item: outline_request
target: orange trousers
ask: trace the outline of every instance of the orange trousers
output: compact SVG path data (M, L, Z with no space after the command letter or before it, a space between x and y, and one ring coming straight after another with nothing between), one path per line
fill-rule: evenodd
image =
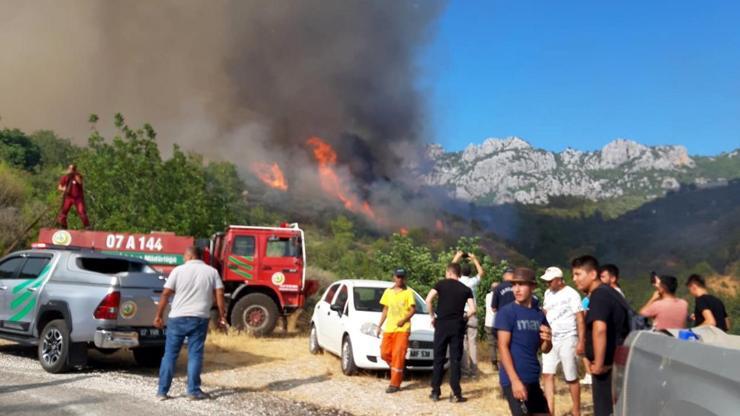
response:
M409 341L410 332L393 332L391 333L384 333L381 345L381 358L388 363L390 367L391 377L390 386L400 387L402 381L405 364L405 358Z

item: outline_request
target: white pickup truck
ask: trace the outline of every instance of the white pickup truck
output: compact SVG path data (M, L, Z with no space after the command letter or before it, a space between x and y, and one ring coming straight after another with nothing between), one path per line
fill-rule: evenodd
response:
M614 362L613 390L616 401L614 414L622 416L637 416L641 415L664 416L740 415L740 336L729 335L714 327L694 328L694 332L699 338L698 342L678 339L678 329L664 332L636 331L630 334L622 346L617 349Z

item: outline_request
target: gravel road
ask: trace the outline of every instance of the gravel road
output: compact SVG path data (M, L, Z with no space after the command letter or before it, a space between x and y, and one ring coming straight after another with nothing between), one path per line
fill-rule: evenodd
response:
M123 355L109 356L91 354L90 367L85 370L59 375L48 374L42 370L34 355L36 349L0 342L0 413L4 415L99 415L112 416L189 414L188 415L323 415L331 416L350 415L346 412L324 408L311 404L282 398L268 392L254 392L246 389L204 386L204 390L212 394L213 399L199 402L188 401L184 396L184 380L180 377L176 378L171 393L176 397L163 403L154 399L157 383L156 371L136 369Z

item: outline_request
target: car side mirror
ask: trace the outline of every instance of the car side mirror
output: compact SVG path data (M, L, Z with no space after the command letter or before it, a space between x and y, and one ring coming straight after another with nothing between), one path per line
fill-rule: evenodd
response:
M332 304L330 307L331 310L337 312L341 317L343 310L343 305L337 304Z

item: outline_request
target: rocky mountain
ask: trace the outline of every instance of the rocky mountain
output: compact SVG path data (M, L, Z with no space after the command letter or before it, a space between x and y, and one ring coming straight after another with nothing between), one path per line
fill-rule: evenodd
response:
M432 145L427 149L432 168L422 176L427 184L447 188L452 196L482 204L522 203L527 204L547 204L553 197L576 197L594 201L600 201L624 197L632 197L645 201L661 196L686 184L704 187L727 183L729 179L740 176L740 154L737 150L714 157L691 157L684 146L646 146L631 140L619 139L612 141L598 151L585 152L570 148L558 153L535 148L518 136L503 139L489 138L479 145L472 144L460 152L446 152L440 145Z

